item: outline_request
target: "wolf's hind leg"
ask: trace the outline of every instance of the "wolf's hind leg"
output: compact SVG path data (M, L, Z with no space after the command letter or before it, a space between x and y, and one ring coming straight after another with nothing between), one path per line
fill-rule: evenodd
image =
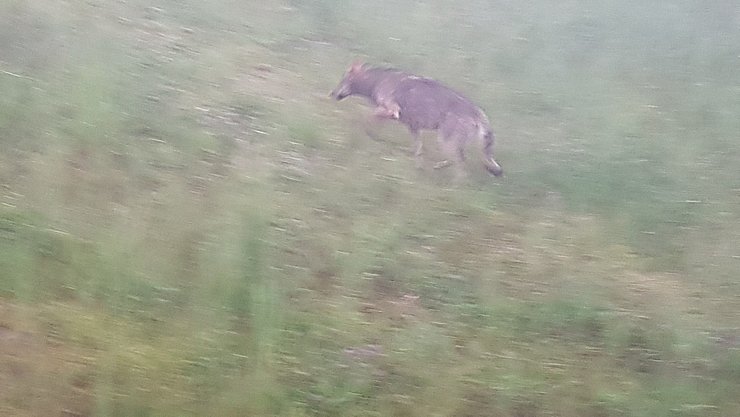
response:
M423 141L420 134L420 130L416 129L409 128L409 129L414 141L413 149L413 153L415 160L415 164L418 169L421 169L423 166Z
M435 168L445 168L453 165L455 172L455 179L462 179L465 175L464 167L465 157L464 150L466 139L458 134L446 135L443 129L439 134L438 141L443 154L446 156L446 159L435 164Z

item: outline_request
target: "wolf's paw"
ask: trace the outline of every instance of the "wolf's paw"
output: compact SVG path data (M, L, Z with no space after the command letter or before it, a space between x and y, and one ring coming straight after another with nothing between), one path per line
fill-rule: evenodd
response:
M434 165L434 169L441 169L449 167L453 163L448 160L444 160L439 162Z

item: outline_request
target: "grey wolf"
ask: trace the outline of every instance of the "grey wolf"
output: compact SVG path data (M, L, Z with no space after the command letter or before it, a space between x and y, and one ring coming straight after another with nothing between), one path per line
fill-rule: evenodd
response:
M396 120L407 126L414 139L414 154L418 161L421 157L423 145L420 135L420 130L436 130L438 134L438 141L443 152L450 157L460 166L465 159L464 150L467 143L472 139L480 138L483 142L484 164L487 171L496 176L502 175L503 170L493 157L494 134L487 117L483 111L466 97L449 87L435 80L415 75L391 68L376 67L356 61L348 69L337 87L329 95L339 101L349 96L359 96L367 98L375 108L373 114L375 118ZM438 167L451 165L447 160L437 165Z

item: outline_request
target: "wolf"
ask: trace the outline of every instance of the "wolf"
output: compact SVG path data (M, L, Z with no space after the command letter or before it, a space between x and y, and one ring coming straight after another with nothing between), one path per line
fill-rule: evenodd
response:
M502 176L503 170L493 157L494 135L487 117L483 111L466 97L449 87L435 80L419 76L392 68L375 67L355 60L348 69L337 87L330 93L330 97L339 101L349 96L363 96L375 107L373 114L375 118L396 120L407 126L414 140L414 154L419 164L423 151L423 143L420 137L421 130L436 130L438 134L438 141L443 152L450 157L460 166L465 159L464 151L466 144L472 139L483 138L484 165L487 171L495 176ZM441 167L451 165L448 159L434 166Z

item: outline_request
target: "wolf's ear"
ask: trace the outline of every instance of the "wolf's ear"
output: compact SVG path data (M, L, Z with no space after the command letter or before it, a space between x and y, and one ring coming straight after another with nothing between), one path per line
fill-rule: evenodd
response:
M349 69L350 74L351 73L355 73L359 72L362 68L364 64L361 60L357 59L352 62L352 63Z

